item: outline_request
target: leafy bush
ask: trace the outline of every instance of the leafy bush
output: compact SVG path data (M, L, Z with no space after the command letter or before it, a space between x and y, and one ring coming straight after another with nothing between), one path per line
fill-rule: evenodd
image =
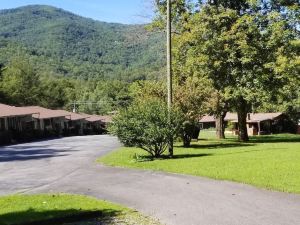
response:
M127 146L133 146L141 148L149 153L153 157L159 157L166 151L170 138L175 138L178 134L182 123L180 113L175 110L171 113L172 123L169 123L167 107L165 103L158 100L150 99L146 101L140 101L132 105L126 110L122 111L119 115L115 117L109 131L118 137L123 144Z
M184 147L190 147L190 146L192 139L198 139L199 134L200 130L200 129L196 122L186 121L184 121L182 125L181 135L182 137Z

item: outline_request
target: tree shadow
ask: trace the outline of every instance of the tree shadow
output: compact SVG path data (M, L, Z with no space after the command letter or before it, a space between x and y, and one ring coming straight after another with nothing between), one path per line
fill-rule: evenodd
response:
M215 154L207 153L203 153L201 154L177 154L171 157L167 155L163 155L159 157L154 158L153 156L147 155L140 156L135 160L138 162L145 162L159 160L173 160L177 159L190 158L205 157L214 155Z
M46 158L58 157L67 156L69 151L70 152L74 151L75 150L65 149L54 149L53 147L40 145L42 146L24 146L20 145L22 146L14 146L4 147L0 148L0 162L22 161L32 160L36 160Z
M79 224L83 222L83 224L88 224L83 221L88 221L93 220L98 221L98 223L94 223L99 225L99 221L105 221L106 225L112 224L116 217L122 213L121 211L111 209L97 210L81 210L75 209L59 210L37 211L33 209L28 209L30 210L25 211L9 213L0 215L0 224L9 225L64 225Z
M244 147L252 146L256 145L254 143L250 143L232 142L224 143L216 142L218 143L202 144L191 144L190 148L193 149L210 149L227 148Z
M263 135L259 136L251 136L249 141L245 144L250 143L248 144L265 143L274 143L285 142L287 143L292 142L290 143L296 142L300 142L300 135L289 135L285 136L279 135ZM221 142L224 144L226 144L226 142L231 144L234 143L239 143L243 144L243 143L238 141L237 137L227 137L227 138L223 140L211 139L207 138L203 138L197 139L201 142L209 141L216 142Z
M249 143L281 143L279 142L285 143L289 143L300 142L300 135L296 136L297 135L293 136L286 137L280 136L259 136L251 137L249 141Z
M167 157L164 158L166 159L179 159L188 158L192 158L205 157L214 155L215 154L207 153L204 153L200 154L179 154L175 155L172 157L171 158L167 156Z

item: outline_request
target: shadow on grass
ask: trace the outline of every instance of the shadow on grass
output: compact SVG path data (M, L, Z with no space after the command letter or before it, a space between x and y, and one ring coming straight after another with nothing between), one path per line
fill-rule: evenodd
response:
M287 143L300 142L300 135L292 135L286 134L288 135L273 135L251 136L249 141L244 143L238 141L237 137L230 137L223 140L213 139L204 139L206 138L199 139L200 143L205 142L216 142L216 144L202 145L200 146L204 146L203 148L208 147L219 147L215 145L220 145L226 147L226 145L229 147L236 147L233 145L239 146L240 144L240 146L244 145L245 146L258 143L280 143L278 142ZM197 148L198 145L193 145Z
M229 150L235 148L242 147L239 151L229 152L225 153L225 149L222 155L230 155L248 153L256 151L263 151L260 149L253 149L255 148L249 149L243 147L247 147L255 146L260 143L291 143L300 142L300 136L295 135L288 136L273 135L271 136L256 136L251 138L249 142L240 142L236 139L230 138L224 140L210 139L200 139L199 138L200 142L196 144L192 143L190 147L185 149L186 150L192 152L189 154L176 154L171 158L166 155L161 156L158 158L154 158L151 156L135 156L134 159L138 162L143 162L159 160L169 160L189 158L196 158L201 157L214 156L214 153L205 153L195 154L196 150L219 149L224 149L228 148ZM179 144L175 146L178 148L183 148L183 146ZM207 145L204 141L208 141ZM264 149L268 151L268 148ZM269 149L272 150L272 148Z
M300 135L296 136L297 135L293 136L259 136L251 137L249 141L249 143L278 143L282 142L283 143L287 143L300 142Z
M203 144L202 145L200 141L200 144L193 144L189 147L192 149L214 149L223 148L227 148L242 147L253 146L256 144L248 143L235 142L225 143L227 142L222 143L216 142L218 143Z
M163 155L157 158L153 158L152 156L145 155L147 156L139 156L139 158L135 160L138 162L143 162L159 160L172 160L177 159L192 158L203 157L212 156L213 154L208 153L204 153L202 154L177 154L172 157L170 157L167 155Z
M80 222L98 218L103 218L106 225L112 224L116 216L120 215L121 211L110 209L90 211L82 210L71 209L67 210L54 210L44 211L40 212L33 209L28 209L30 210L20 212L16 212L0 215L0 224L7 225L60 225Z

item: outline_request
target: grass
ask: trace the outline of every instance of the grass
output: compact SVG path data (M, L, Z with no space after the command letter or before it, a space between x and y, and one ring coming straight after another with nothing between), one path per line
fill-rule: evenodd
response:
M208 177L213 179L228 180L248 184L267 189L293 193L300 193L300 135L285 134L264 136L259 136L251 138L249 143L239 143L236 139L236 137L230 136L225 140L222 141L216 140L213 132L205 132L200 134L200 141L193 143L192 147L188 149L181 147L178 143L174 150L174 159L167 158L155 160L150 159L143 150L135 148L123 148L97 160L105 165L141 169L146 169Z
M108 225L112 224L135 225L146 225L159 224L159 223L136 212L136 211L114 204L105 201L101 201L96 199L79 195L57 194L45 194L41 195L16 195L0 197L0 224L3 225L36 225L41 224L45 225L49 224L54 225L64 224L81 225L89 225L104 224Z

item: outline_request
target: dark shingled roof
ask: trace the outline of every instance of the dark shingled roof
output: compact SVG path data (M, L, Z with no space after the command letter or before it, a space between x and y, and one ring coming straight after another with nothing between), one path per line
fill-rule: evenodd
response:
M269 120L273 120L282 115L284 113L280 113L280 112L278 113L252 113L247 116L251 116L250 117L250 119L247 117L247 123L253 123L265 121ZM239 122L236 120L232 121L235 122Z
M90 122L102 122L102 120L100 116L98 115L91 115L83 113L79 113L82 115L88 117L84 119L87 121Z
M213 116L208 115L204 115L199 121L199 122L204 123L208 123L215 122L215 117ZM231 113L229 112L225 115L227 116L223 119L226 121L230 121L237 120L237 114L235 113Z
M57 110L53 110L37 106L31 106L27 107L22 107L29 110L31 110L39 112L39 115L33 115L34 118L43 119L45 119L56 118L69 116L72 115L68 112L62 112Z
M34 114L38 116L39 112L37 110L21 107L16 107L3 104L0 103L0 117L10 117L21 116L32 115Z
M67 114L66 119L73 120L71 121L82 120L87 118L90 116L86 116L76 113L70 112L63 110L53 110L59 112L59 113L63 113Z
M81 113L81 115L87 116L86 120L90 122L99 122L97 121L101 122L100 121L104 123L108 123L112 122L112 116L108 115L103 116L101 115L92 115Z

